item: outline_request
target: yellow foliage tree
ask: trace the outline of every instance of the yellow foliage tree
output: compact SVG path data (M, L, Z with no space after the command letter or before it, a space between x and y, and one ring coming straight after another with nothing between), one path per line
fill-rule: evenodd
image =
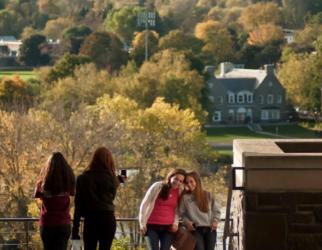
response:
M252 45L256 45L263 46L274 41L280 41L284 39L284 37L283 32L281 27L271 24L263 24L261 25L260 25L254 29L249 33L248 44Z

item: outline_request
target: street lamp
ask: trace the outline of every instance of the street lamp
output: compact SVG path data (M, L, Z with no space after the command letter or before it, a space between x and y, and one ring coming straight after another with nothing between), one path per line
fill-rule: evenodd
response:
M146 11L140 12L138 13L137 24L139 26L144 26L145 28L145 59L147 62L148 58L148 31L149 27L153 27L155 26L156 12L154 11L150 11L144 10Z

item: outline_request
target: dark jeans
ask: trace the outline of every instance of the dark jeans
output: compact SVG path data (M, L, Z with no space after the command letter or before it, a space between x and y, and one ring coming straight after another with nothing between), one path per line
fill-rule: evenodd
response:
M150 250L169 250L171 246L172 241L174 234L170 232L169 231L170 225L147 225L146 239L148 248Z
M196 238L196 243L195 250L213 250L215 249L217 233L216 231L211 231L211 228L209 227L197 227L197 228L194 234L195 234Z
M99 250L110 250L115 234L116 230L116 222L114 212L110 211L106 211L104 212L98 213L94 215L85 216L84 223L84 228L83 237L85 250L97 250L97 245L99 242Z
M63 226L59 226L45 227L41 226L40 229L40 235L43 243L44 249L45 250L65 250L67 249L68 241L69 238L71 233L71 226L69 225L65 225Z

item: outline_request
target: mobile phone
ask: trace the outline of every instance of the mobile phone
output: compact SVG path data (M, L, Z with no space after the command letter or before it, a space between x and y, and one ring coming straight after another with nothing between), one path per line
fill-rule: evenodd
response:
M122 177L126 177L127 175L127 170L125 169L121 169L121 175Z

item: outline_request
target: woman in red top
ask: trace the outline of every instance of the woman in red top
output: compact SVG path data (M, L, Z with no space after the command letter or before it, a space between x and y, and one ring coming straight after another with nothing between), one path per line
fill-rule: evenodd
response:
M73 196L75 192L75 177L72 169L67 162L64 157L60 152L54 152L49 158L46 165L42 169L36 187L34 197L41 199L42 203L41 207L40 224L40 233L43 244L45 250L67 250L68 241L71 231L70 204L70 196Z
M141 233L146 236L147 244L149 250L170 250L172 239L175 233L178 229L178 216L177 209L180 193L179 189L185 178L185 171L181 169L176 169L169 173L165 182L162 181L156 182L148 189L140 205L139 220Z

